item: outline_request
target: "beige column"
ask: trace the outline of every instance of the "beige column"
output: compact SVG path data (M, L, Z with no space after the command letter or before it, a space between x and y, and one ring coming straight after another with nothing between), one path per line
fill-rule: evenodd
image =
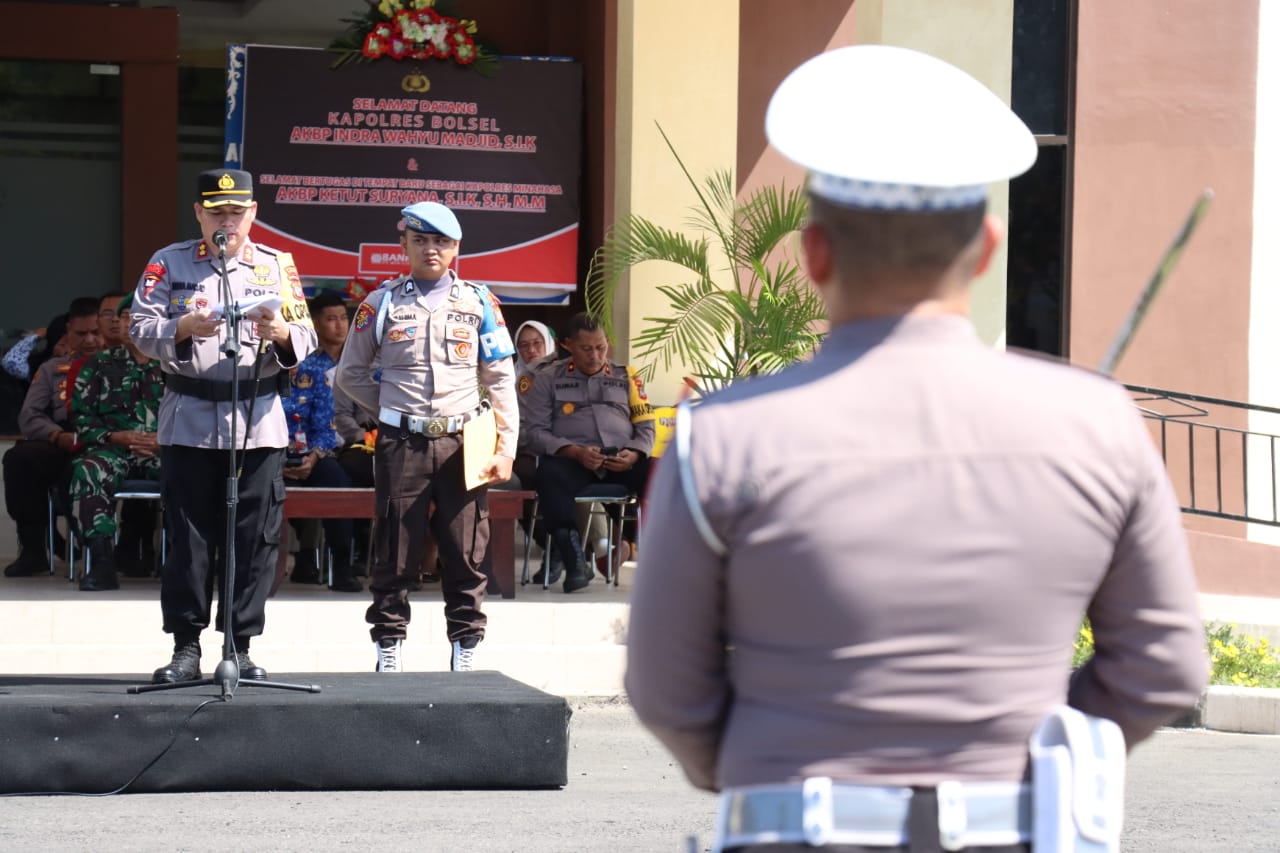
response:
M737 107L739 20L739 0L618 0L618 21L616 121L614 134L615 164L613 223L632 213L695 238L699 236L686 221L697 197L659 134L659 124L699 185L711 171L734 168L737 156ZM618 335L614 350L618 361L631 361L629 341L647 325L644 316L670 316L672 311L656 287L688 282L691 274L681 268L655 261L636 267L623 282L614 308ZM650 383L650 400L659 405L675 401L683 369L664 371Z
M894 45L918 50L940 58L964 70L989 87L1008 104L1011 97L1013 18L1013 0L858 0L855 4L857 43ZM1002 245L985 274L975 283L972 305L972 319L981 337L990 344L1003 345L1006 325L1006 252ZM1008 182L992 186L988 209L1008 222ZM945 138L948 129L939 127L938 136Z

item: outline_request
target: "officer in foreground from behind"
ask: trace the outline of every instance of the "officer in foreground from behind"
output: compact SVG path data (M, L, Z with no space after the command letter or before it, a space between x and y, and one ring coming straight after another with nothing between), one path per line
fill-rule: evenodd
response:
M1082 369L990 350L968 320L971 281L990 263L1002 229L986 212L986 184L1025 172L1036 156L1034 137L1003 103L966 73L929 56L895 47L860 46L833 51L806 62L782 83L768 107L766 134L782 154L807 169L811 214L801 236L807 269L828 307L831 333L813 360L679 408L674 440L649 489L645 548L637 571L629 623L627 691L638 716L674 754L694 786L722 793L716 850L973 851L1117 849L1125 751L1196 703L1208 671L1193 575L1176 501L1146 429L1124 389ZM1072 675L1073 641L1085 615L1091 620L1098 654Z

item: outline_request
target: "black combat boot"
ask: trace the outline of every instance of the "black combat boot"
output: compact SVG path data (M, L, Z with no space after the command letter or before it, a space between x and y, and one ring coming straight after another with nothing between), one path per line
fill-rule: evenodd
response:
M17 527L19 546L19 554L16 560L4 569L4 576L9 577L24 577L49 572L49 567L46 548L46 528L44 524L19 523Z
M87 548L88 558L87 569L79 583L79 590L84 591L102 591L119 589L119 583L115 567L114 548L109 537L99 537L89 540Z
M201 650L198 635L190 636L185 635L179 636L175 635L175 646L172 658L168 665L156 670L153 675L152 682L158 684L199 680L201 676L200 670Z
M235 654L239 671L240 680L266 681L268 677L267 671L253 662L248 655L249 637L233 637L233 644L236 650Z
M351 544L348 542L332 548L332 581L329 586L332 591L341 592L357 593L363 591L362 583L355 577L351 557Z
M553 535L565 568L563 588L565 593L570 593L585 587L591 582L592 572L586 559L577 529L572 527L556 530Z

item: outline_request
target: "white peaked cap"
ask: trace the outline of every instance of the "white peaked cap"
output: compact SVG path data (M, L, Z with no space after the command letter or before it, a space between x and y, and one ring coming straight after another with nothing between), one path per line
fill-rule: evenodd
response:
M810 171L809 191L835 203L859 207L904 210L938 210L972 205L985 198L987 184L1024 173L1036 159L1037 148L1033 135L1007 105L969 74L932 56L904 48L878 45L839 48L812 58L793 71L778 87L769 104L765 122L767 138L784 156Z

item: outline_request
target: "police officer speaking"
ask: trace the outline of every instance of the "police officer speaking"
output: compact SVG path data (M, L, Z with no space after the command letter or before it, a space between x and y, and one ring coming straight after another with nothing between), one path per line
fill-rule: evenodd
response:
M484 286L458 278L451 270L463 231L452 210L435 202L421 202L402 209L405 229L400 239L409 259L411 273L386 283L359 306L337 368L336 383L358 406L379 419L375 455L375 540L371 571L372 603L366 615L376 649L376 671L402 672L401 652L410 619L408 595L417 578L428 531L439 547L448 638L452 641L451 670L474 670L476 647L485 634L486 618L482 611L486 580L480 568L486 555L489 536L486 484L508 480L515 455L518 426L511 338L496 299ZM463 427L491 406L497 423L497 444L480 473L486 483L468 491L464 480ZM373 374L380 364L380 382Z
M631 601L626 688L637 715L676 756L693 785L722 793L716 850L1115 851L1119 837L1125 749L1196 703L1208 672L1193 575L1177 504L1159 456L1126 390L1089 371L985 348L967 320L971 281L991 262L1001 225L985 212L986 184L1025 172L1037 154L1033 135L997 97L966 73L922 53L885 46L856 46L820 55L793 71L773 95L766 118L767 137L782 154L809 170L810 219L800 236L807 270L827 305L831 333L813 360L679 408L673 442L649 490L646 536ZM1090 617L1098 655L1070 676L1073 642L1084 615Z
M211 559L225 541L226 488L230 449L242 448L235 541L235 602L219 601L219 608L232 607L232 628L240 679L266 680L267 673L248 658L249 640L263 631L266 600L273 584L285 492L282 472L288 433L279 392L288 388L288 372L317 346L293 257L249 240L257 208L250 173L237 170L213 170L199 174L195 213L203 237L166 246L151 257L134 292L129 332L141 353L161 360L166 388L159 409L161 487L172 543L162 572L161 599L165 632L175 635L172 662L154 672L153 682L168 683L200 679L200 633L210 622ZM262 306L248 312L239 329L241 347L234 361L224 353L225 328L217 258L223 242L232 299L243 305L267 296L284 300L276 312ZM235 434L232 430L231 383L239 383Z

